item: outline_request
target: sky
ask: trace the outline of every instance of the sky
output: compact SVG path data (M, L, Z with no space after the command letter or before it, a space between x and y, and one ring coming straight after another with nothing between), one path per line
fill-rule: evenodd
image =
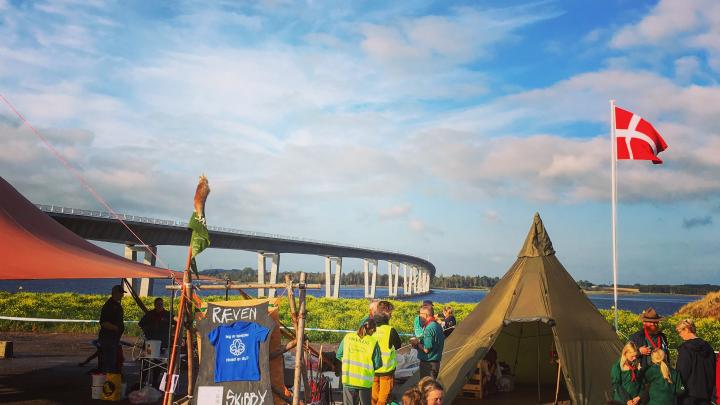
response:
M167 219L188 220L198 176L205 173L212 189L205 211L210 225L293 236L399 251L429 259L441 274L502 276L514 261L537 211L541 215L561 262L575 278L604 284L612 281L609 99L650 121L669 144L661 166L644 161L618 162L618 259L620 283L719 283L720 175L720 3L715 0L658 1L612 0L599 2L547 1L388 2L384 1L114 2L87 0L33 1L0 0L0 93L37 129L117 212ZM105 210L6 104L0 104L0 174L33 202L99 210ZM210 249L197 259L201 268L240 268L258 265L255 253ZM282 255L281 270L323 271L323 257ZM185 249L160 246L158 255L172 268L182 267ZM361 260L345 260L344 271L362 270ZM119 254L123 246L104 244Z

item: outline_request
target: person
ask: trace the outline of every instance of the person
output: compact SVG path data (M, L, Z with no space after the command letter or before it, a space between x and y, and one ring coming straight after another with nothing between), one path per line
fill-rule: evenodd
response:
M666 335L660 329L659 323L662 318L651 306L642 312L641 317L643 324L643 329L642 329L630 336L630 340L635 344L639 352L639 360L642 368L648 368L651 364L649 356L653 350L662 349L665 353L667 362L670 363L670 356L668 342Z
M414 334L416 338L420 338L423 334L424 325L421 320L419 312L418 313L414 319ZM430 300L424 300L420 308L420 310L425 306L429 306L432 310L433 308L433 302Z
M444 336L441 327L434 319L432 306L428 305L423 305L420 310L420 318L423 325L423 333L420 339L411 340L411 343L418 353L418 358L420 361L419 369L421 377L430 376L437 378L439 371L444 345Z
M111 297L106 301L101 310L100 321L100 329L98 337L99 344L102 357L102 371L109 373L119 373L122 362L118 360L121 355L120 340L124 330L124 318L123 309L121 303L124 293L122 285L114 285L111 291Z
M494 348L490 348L483 359L480 362L480 371L483 393L483 397L497 392L498 369L497 360L497 353Z
M641 395L644 400L643 389L643 369L639 369L638 364L638 350L634 342L630 341L625 344L622 350L620 358L611 368L611 381L613 392L613 399L627 405L637 405L641 403Z
M427 383L424 387L422 391L424 403L426 405L442 405L444 393L444 389L442 385L436 380L432 380L431 382Z
M404 392L402 399L402 405L422 405L423 399L421 391L417 387L413 387Z
M376 338L372 336L376 329L374 319L367 319L357 331L346 334L338 347L336 356L342 365L343 405L371 405L371 391L375 370L382 366L381 354Z
M652 353L650 357L652 364L645 372L644 377L649 389L647 405L675 405L677 396L684 392L684 387L678 372L670 367L665 361L665 355L664 351L660 349L656 349Z
M454 314L454 309L450 306L445 306L443 310L444 318L445 318L443 326L443 332L446 338L453 332L455 327L457 323Z
M139 322L139 326L144 332L146 340L160 340L162 348L168 348L168 331L170 327L170 314L164 307L164 303L162 298L159 297L154 300L154 308L146 313Z
M368 315L364 316L361 320L360 324L361 326L369 319L374 319L374 316L377 310L378 305L379 303L379 299L372 299L368 307Z
M696 336L696 328L692 319L683 319L677 324L676 329L683 342L678 348L678 355L676 367L686 387L686 391L680 399L679 404L684 405L709 404L712 399L713 385L715 378L715 354L711 346L704 340Z
M389 301L380 301L377 306L374 318L376 325L376 331L373 336L377 339L381 354L383 365L375 371L375 375L372 390L372 405L386 405L389 401L389 396L394 386L394 376L397 364L396 351L401 347L402 342L397 330L389 325L394 307Z

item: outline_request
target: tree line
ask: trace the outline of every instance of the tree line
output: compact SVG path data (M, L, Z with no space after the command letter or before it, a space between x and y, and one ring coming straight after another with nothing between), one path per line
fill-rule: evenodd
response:
M433 288L492 288L500 279L499 277L477 276L467 276L454 274L449 276L441 275L437 275L433 278L431 283ZM208 269L201 272L204 275L224 279L228 279L234 282L245 283L256 283L258 280L257 270L250 267L246 267L242 269ZM364 285L364 272L350 271L341 273L341 285ZM306 282L310 284L320 284L325 282L325 272L317 273L306 273ZM377 273L376 285L380 286L384 286L388 285L388 274ZM299 271L295 272L279 272L278 277L278 282L284 282L285 276L287 274L291 275L295 281L299 278ZM266 283L269 278L267 274L265 278Z

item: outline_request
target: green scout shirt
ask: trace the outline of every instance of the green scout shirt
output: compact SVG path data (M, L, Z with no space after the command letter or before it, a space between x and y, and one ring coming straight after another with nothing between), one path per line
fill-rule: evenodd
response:
M623 404L636 397L641 396L643 389L643 370L635 370L635 381L632 381L632 374L631 370L622 370L620 367L620 359L613 364L611 371L611 382L613 389L613 398L615 401L619 401Z
M670 377L673 382L672 385L663 378L661 370L658 365L654 364L645 371L645 382L649 384L649 401L646 405L674 405L676 397L684 392L685 389L678 372L674 369L670 369Z
M442 328L438 323L433 321L428 324L424 329L421 339L422 344L424 348L429 350L427 354L422 350L418 350L418 360L428 362L441 361L443 349L444 349L444 334Z
M422 337L423 333L423 327L419 315L416 315L414 319L414 333L415 337L419 338Z

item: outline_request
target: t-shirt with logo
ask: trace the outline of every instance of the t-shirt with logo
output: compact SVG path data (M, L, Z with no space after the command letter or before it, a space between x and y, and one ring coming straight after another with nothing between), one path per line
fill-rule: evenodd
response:
M260 381L259 360L259 343L265 341L270 330L256 323L239 321L232 324L218 326L208 334L210 343L215 347L216 361L214 376L215 383L231 381Z

